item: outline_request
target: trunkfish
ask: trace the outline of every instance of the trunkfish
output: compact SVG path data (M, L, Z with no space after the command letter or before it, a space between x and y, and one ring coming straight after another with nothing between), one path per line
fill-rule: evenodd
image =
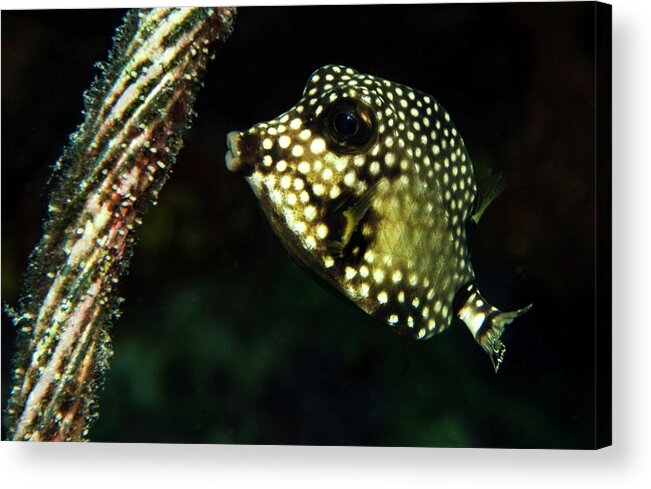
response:
M260 123L245 131L231 131L227 137L226 168L245 177L277 235L290 253L307 269L355 303L359 308L396 330L417 339L427 339L449 327L455 316L465 323L478 344L488 353L496 372L504 357L505 347L500 338L506 326L532 306L505 313L488 303L477 288L468 245L468 233L500 190L497 186L479 198L472 164L462 138L445 109L429 94L342 66L328 65L313 72L297 105L271 121Z

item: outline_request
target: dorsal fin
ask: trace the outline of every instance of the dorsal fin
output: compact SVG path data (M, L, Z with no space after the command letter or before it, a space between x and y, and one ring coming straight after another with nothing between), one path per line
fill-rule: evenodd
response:
M475 211L471 217L475 224L478 224L483 214L488 207L499 195L504 189L506 185L506 179L504 175L500 173L492 174L494 173L490 173L484 180L482 185L483 189L478 197Z

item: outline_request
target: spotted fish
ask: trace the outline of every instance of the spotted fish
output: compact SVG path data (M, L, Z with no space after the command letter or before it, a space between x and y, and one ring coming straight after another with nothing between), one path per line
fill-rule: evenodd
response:
M245 176L280 240L298 261L365 311L394 329L418 339L426 339L448 328L455 316L461 319L498 369L506 349L500 339L504 326L531 307L505 313L490 305L477 290L467 244L467 226L476 223L495 193L482 201L478 196L472 164L462 138L445 110L431 95L342 66L328 65L311 74L299 103L272 121L260 123L247 130L228 133L226 163L229 170Z

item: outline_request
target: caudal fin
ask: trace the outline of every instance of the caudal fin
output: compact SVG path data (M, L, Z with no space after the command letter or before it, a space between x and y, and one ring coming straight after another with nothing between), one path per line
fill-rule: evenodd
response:
M515 318L527 312L533 306L531 304L516 311L502 312L496 309L497 313L487 315L483 325L475 336L476 340L489 355L496 372L503 360L506 348L501 340L501 336L504 330L506 325L511 323Z
M457 315L466 325L473 335L476 342L488 353L496 373L503 360L506 348L501 339L505 326L509 324L516 318L525 313L531 308L532 304L515 311L503 312L488 303L472 283L466 287L467 298L458 310Z

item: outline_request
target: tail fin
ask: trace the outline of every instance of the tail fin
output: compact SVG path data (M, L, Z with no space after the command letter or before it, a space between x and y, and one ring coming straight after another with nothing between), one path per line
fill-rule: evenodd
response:
M506 312L502 312L494 308L496 313L486 316L485 322L475 336L476 340L489 355L493 364L496 373L503 360L506 349L500 338L504 330L506 325L510 324L515 318L527 312L532 306L531 304L516 311Z
M457 312L458 316L468 327L476 341L488 354L496 373L503 360L506 349L500 338L506 326L519 316L525 313L531 308L532 304L515 311L503 312L488 303L480 294L475 285L471 284L466 287L467 298Z

